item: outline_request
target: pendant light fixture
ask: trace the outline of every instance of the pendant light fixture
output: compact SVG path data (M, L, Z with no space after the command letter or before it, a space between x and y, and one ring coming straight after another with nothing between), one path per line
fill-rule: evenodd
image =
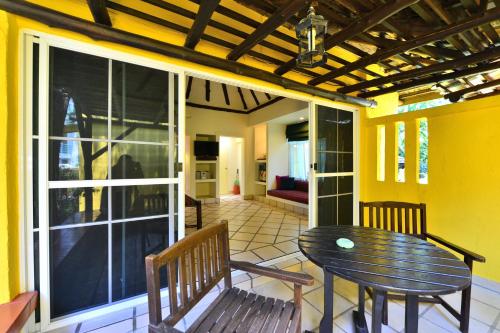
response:
M306 17L299 22L296 27L296 33L299 44L299 53L297 59L297 65L300 67L306 67L310 68L322 65L326 63L327 59L326 51L324 47L324 42L327 30L327 22L322 15L316 15L314 7L311 6Z

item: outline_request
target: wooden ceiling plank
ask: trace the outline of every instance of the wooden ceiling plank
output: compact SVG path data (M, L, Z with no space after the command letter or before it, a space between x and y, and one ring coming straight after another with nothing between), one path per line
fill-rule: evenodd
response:
M187 101L190 97L192 86L193 78L194 77L190 76L189 75L188 80L186 94L186 99Z
M211 93L210 80L205 80L205 98L207 102L210 102L211 97Z
M112 23L106 6L106 0L87 0L88 5L95 22L99 24L102 24L111 27Z
M186 38L184 46L190 49L194 49L200 40L201 37L213 13L219 4L220 0L201 0L199 7L198 12L190 30Z
M234 109L221 107L209 105L199 104L198 103L186 102L186 106L194 107L196 108L207 109L217 111L227 112L232 113L243 114L247 114L247 112L245 111L238 110Z
M222 83L222 87L225 101L226 105L230 105L230 100L227 88L227 85L224 83Z
M239 86L237 89L237 90L244 108L246 111L248 108L248 107L245 100L242 90Z
M422 86L434 83L443 82L456 79L467 76L485 73L499 68L500 63L496 62L491 63L478 65L474 67L450 73L430 76L425 78L418 79L404 83L394 85L390 87L372 91L362 93L357 96L365 98L370 98L389 93L397 92Z
M416 48L445 38L463 31L485 23L500 19L500 8L495 8L485 13L476 15L461 21L455 24L447 26L435 31L434 33L415 38L402 43L391 49L379 51L371 55L360 59L336 70L319 77L315 78L308 82L308 84L315 85L322 83L334 78L378 62L382 60L403 52L405 52Z
M453 102L455 102L459 100L463 95L473 92L488 88L495 88L499 86L500 86L500 79L496 79L482 84L477 85L467 88L460 90L444 95L444 98L448 99Z
M486 4L487 7L487 1L481 1L480 5L479 5L473 0L461 0L462 5L472 14L479 12L483 12L487 9L482 7ZM481 26L481 30L486 34L493 44L499 41L499 36L495 29L490 25L492 24L485 24Z
M457 59L431 65L423 68L419 68L388 76L367 81L339 89L338 91L344 93L348 93L380 85L402 81L408 79L413 79L418 77L448 70L452 70L464 67L472 64L476 64L485 61L494 60L500 57L500 45L471 55L462 57Z
M269 93L265 93L266 98L269 100L271 100L272 97L271 96Z
M395 0L377 8L369 13L352 22L346 27L340 31L332 35L325 40L325 50L329 50L335 46L340 44L369 29L374 26L379 24L386 19L407 7L419 1L420 0ZM276 70L275 73L281 75L292 69L295 65L295 59L293 59L293 64L291 60Z
M243 55L265 38L273 31L283 24L298 11L305 7L310 1L298 0L291 0L278 9L247 38L227 55L228 60L236 61Z

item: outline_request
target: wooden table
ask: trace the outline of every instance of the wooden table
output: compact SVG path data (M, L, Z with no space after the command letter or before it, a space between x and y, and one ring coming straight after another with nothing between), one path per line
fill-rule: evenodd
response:
M324 274L324 315L320 324L320 333L332 332L333 324L333 274L360 285L359 307L354 317L357 332L368 332L364 315L364 287L373 288L373 304L372 333L380 333L382 326L382 312L384 300L388 292L404 294L406 299L405 320L405 332L414 333L418 332L418 295L438 295L449 294L467 288L471 282L471 274L469 268L454 255L424 240L408 235L378 229L353 226L326 226L311 229L300 235L298 243L301 252L315 264L323 268ZM336 245L337 238L347 238L356 243L352 249L345 249Z

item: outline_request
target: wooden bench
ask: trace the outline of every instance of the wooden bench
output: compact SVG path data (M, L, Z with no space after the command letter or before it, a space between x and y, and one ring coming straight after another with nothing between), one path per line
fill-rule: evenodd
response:
M426 205L423 203L417 204L413 203L389 201L381 201L377 202L360 202L359 209L360 226L376 228L407 234L426 240L430 240L463 256L465 263L472 273L473 261L482 262L487 261L484 257L445 240L438 236L431 234L427 231L426 216ZM418 302L428 302L440 304L456 318L460 323L460 332L467 333L469 330L469 324L471 297L471 286L462 291L460 312L455 309L440 296L428 297L420 297ZM387 299L385 299L384 306L383 323L387 325L388 321ZM388 294L388 299L404 300L404 296L395 294ZM368 210L368 222L365 218L365 211ZM365 291L360 289L360 293Z
M156 255L146 256L146 267L149 313L149 332L179 332L174 327L199 301L223 279L224 283L224 290L193 323L187 332L284 332L296 333L301 331L301 315L302 285L312 285L314 280L307 274L291 272L260 266L246 262L230 261L228 229L227 220L221 223L206 227L188 236ZM294 303L259 295L232 287L231 268L274 278L294 284ZM160 270L165 266L167 271L166 278L168 285L170 313L166 318L162 319L160 291ZM177 295L177 286L180 291Z

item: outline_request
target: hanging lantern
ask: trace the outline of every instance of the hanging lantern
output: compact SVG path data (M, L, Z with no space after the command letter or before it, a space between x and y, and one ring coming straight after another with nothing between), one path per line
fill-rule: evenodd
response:
M323 16L315 14L314 6L311 6L306 17L301 20L296 27L296 32L299 43L299 53L297 59L297 65L300 67L310 67L308 68L319 66L325 64L327 60L326 52L324 46L324 41L327 30L327 20L325 20Z

